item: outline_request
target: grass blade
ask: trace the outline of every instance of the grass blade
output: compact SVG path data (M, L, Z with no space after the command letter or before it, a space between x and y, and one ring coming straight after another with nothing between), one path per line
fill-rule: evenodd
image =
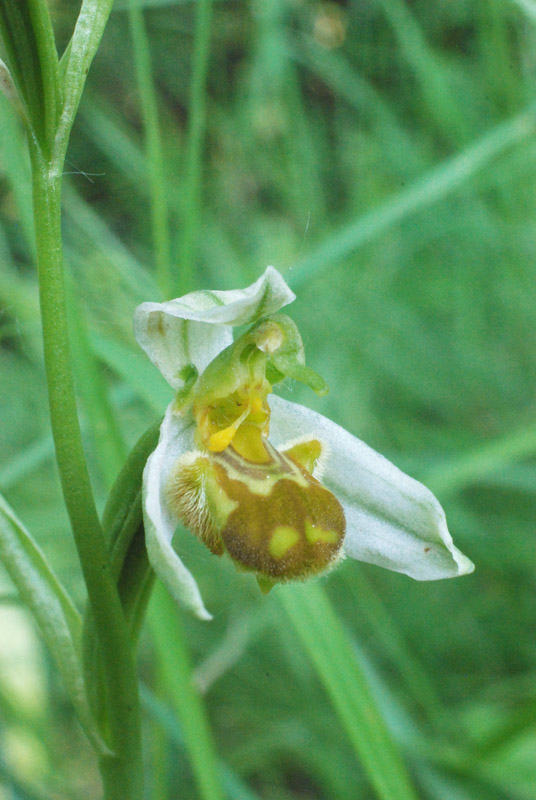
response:
M181 728L175 716L170 708L159 700L148 688L142 685L140 691L142 704L147 712L166 733L171 741L180 748L184 748L184 739ZM259 800L259 796L249 788L233 770L224 763L220 761L218 766L222 783L230 800Z
M329 601L320 587L315 584L304 586L285 587L285 592L281 594L281 601L303 644L308 653L370 781L378 797L382 800L416 800L416 796L397 748L388 730L370 690L356 655Z
M451 461L428 471L425 478L427 485L432 486L433 490L442 496L453 493L476 481L503 470L507 466L532 456L536 451L536 423L524 425L519 429L497 438L483 443L473 450L459 456Z
M187 650L179 623L177 606L169 594L158 584L155 588L149 620L154 642L157 667L161 673L162 679L182 727L185 742L191 761L200 796L204 800L223 800L223 793L216 767L216 756L209 726L202 701L192 682L192 673Z
M134 52L138 88L142 111L146 145L151 204L152 238L158 283L163 297L167 298L171 296L172 281L171 277L170 244L167 201L163 151L158 115L157 103L152 72L148 40L141 8L138 0L130 0L129 10L130 26Z
M32 614L64 680L65 685L87 734L101 753L106 751L105 745L99 740L87 703L79 650L81 631L80 616L69 596L54 574L43 553L0 494L0 557L27 608Z
M185 190L184 217L182 226L179 256L178 260L181 266L178 285L182 293L194 288L193 284L197 236L201 215L201 189L203 148L206 120L206 105L205 96L208 65L212 12L212 0L199 0L196 6L196 29L193 50L192 78L189 111L189 120L185 172Z
M500 125L465 150L431 170L423 177L418 179L408 188L385 202L382 206L367 213L355 222L333 234L310 255L295 267L289 278L289 282L294 289L308 282L317 273L350 255L358 248L381 235L392 226L420 210L427 208L463 184L506 149L524 140L533 133L535 124L534 106L518 116Z

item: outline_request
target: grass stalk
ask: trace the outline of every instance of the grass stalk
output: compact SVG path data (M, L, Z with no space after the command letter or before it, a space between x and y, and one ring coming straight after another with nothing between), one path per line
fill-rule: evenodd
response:
M129 7L130 30L133 45L138 87L144 127L148 168L153 248L156 266L157 281L164 299L171 297L173 281L170 254L170 245L168 211L162 140L159 122L156 95L152 71L149 44L142 11L137 0L130 0Z
M192 672L189 655L179 622L176 604L161 585L157 585L154 592L152 613L149 620L154 642L157 668L161 678L161 685L166 687L173 707L181 724L185 742L190 758L200 798L204 800L223 800L223 793L217 767L217 760L209 725L203 703L192 682Z
M382 235L393 226L401 222L413 214L431 207L435 203L464 184L506 150L520 143L533 134L536 123L535 107L532 105L517 116L499 125L465 149L431 170L378 207L364 214L356 221L327 237L323 243L295 267L289 282L294 289L307 283L313 276L349 256L359 248Z
M202 159L206 120L206 83L208 67L212 9L212 0L200 0L196 5L196 27L193 47L192 76L189 110L189 119L185 167L183 217L179 254L180 275L177 289L179 294L193 289L193 279L201 210Z
M416 795L396 745L382 717L358 659L347 638L338 617L325 594L317 584L302 586L285 587L285 592L281 594L281 601L320 678L343 725L377 797L381 800L416 800Z

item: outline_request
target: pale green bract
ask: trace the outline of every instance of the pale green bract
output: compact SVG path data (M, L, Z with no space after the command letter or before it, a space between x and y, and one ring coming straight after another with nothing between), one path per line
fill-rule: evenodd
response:
M317 413L272 394L269 400L271 410L270 441L279 450L289 442L308 437L322 441L326 452L322 460L322 482L337 498L343 507L347 524L344 549L347 556L406 574L417 580L431 580L454 577L471 572L475 566L455 546L447 527L443 509L432 493L423 485L403 473L391 463L341 427ZM212 292L198 291L165 303L145 303L137 308L134 319L134 332L139 343L173 388L179 392L184 388L185 374L200 375L219 353L231 344L233 326L253 324L263 317L273 314L296 298L277 270L269 266L260 278L244 290ZM144 516L148 554L153 567L180 604L191 609L200 619L209 619L196 582L171 545L177 523L167 501L165 487L170 472L180 457L196 448L194 420L190 412L180 414L175 400L169 404L162 426L158 446L147 462L143 478Z

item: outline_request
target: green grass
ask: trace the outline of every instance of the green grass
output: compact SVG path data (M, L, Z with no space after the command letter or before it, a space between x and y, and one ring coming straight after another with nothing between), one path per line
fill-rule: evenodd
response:
M64 199L64 235L71 294L72 338L82 428L100 510L124 453L163 412L171 392L134 342L130 321L135 304L192 288L237 288L255 279L269 262L279 268L299 295L290 310L304 337L309 364L327 379L332 392L321 400L299 385L285 384L285 396L309 404L345 426L433 489L445 507L455 541L477 565L474 576L428 585L351 561L311 587L277 588L262 598L253 580L212 556L185 532L177 544L216 619L207 625L180 613L178 624L160 595L154 597L140 646L148 800L211 798L243 800L366 800L416 796L425 800L533 800L536 781L536 646L535 642L536 372L536 20L529 0L431 3L388 0L323 4L275 0L253 3L118 0L91 72L69 148ZM52 455L39 327L28 168L21 131L0 96L0 489L82 608L84 594ZM99 796L95 764L50 659L2 571L0 582L0 798L53 797L75 799ZM55 33L65 45L73 18L73 3L54 2ZM16 684L22 657L32 679Z

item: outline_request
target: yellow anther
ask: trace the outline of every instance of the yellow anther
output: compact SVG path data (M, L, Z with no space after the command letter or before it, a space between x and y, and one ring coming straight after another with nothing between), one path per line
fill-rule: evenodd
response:
M250 413L257 413L262 410L263 405L263 401L261 395L255 392L250 395L249 402L249 407Z
M222 430L218 431L210 436L208 446L210 451L215 452L222 452L231 442L236 432L236 427L232 425Z
M208 438L208 449L213 452L222 452L232 441L244 422L251 422L253 427L258 427L265 424L268 416L264 406L264 396L256 389L249 389L241 395L247 402L245 409L243 402L236 402L234 409L244 407L242 412L231 424L210 434ZM219 422L224 423L229 421L229 412L227 408L225 415L219 412L222 407L214 406L211 412L212 418L209 424L212 428L217 427ZM246 438L250 438L253 432L248 430Z
M246 419L250 412L250 407L248 403L248 406L242 414L228 427L212 434L209 438L208 447L213 452L221 452L229 445L241 424Z

